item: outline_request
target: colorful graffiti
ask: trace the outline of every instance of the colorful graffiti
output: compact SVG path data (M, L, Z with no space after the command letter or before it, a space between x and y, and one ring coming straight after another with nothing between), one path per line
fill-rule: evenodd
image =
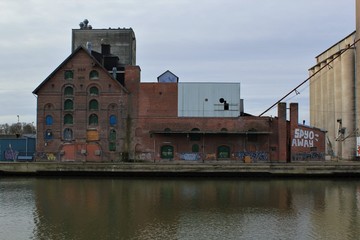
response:
M214 153L209 153L211 154L206 154L205 159L208 160L216 160L216 154Z
M52 153L38 152L36 154L36 159L40 161L56 161L57 159L56 154Z
M320 152L310 152L306 153L297 153L293 155L292 154L291 161L321 161L325 160L325 154Z
M201 154L199 153L179 153L179 156L180 160L192 161L196 161L201 160Z
M4 157L6 161L14 161L16 160L19 153L19 152L12 149L13 148L9 148L7 149L6 149L4 153Z
M154 160L153 155L153 153L147 152L149 153L145 153L141 152L142 153L136 153L136 158L137 160L146 161L150 161Z
M295 147L314 147L314 141L317 142L318 142L319 135L314 133L314 131L305 130L297 128L294 132L294 137L292 140L292 146Z
M265 162L269 161L269 155L267 152L259 151L253 151L249 152L247 151L243 151L241 152L236 152L235 155L236 159L240 160L244 160L244 158L248 156L249 157L251 158L252 162Z

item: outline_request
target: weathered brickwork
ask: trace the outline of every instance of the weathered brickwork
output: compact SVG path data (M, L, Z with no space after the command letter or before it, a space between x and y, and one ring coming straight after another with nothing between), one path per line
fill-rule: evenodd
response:
M140 66L123 66L123 82L114 77L114 73L106 69L84 48L78 48L33 92L38 96L37 109L37 161L92 161L101 162L134 161L169 161L173 160L194 161L219 161L224 160L238 162L278 162L323 160L325 148L325 133L321 130L298 124L298 104L290 104L290 120L287 120L287 103L279 103L278 108L278 117L259 117L246 114L236 117L178 117L178 83L174 82L140 83Z
M58 156L58 160L80 160L85 161L89 160L100 161L112 160L114 153L120 149L123 150L126 131L126 126L128 114L128 109L132 109L128 105L129 95L128 91L118 82L112 78L110 74L95 61L85 49L81 48L75 52L48 77L34 92L38 95L37 110L37 152L53 153ZM115 135L116 140L111 140L111 134ZM68 77L66 72L71 72L72 76ZM66 136L66 130L69 130L69 136ZM109 151L112 147L116 151ZM90 74L96 72L93 76ZM66 119L68 115L70 119Z

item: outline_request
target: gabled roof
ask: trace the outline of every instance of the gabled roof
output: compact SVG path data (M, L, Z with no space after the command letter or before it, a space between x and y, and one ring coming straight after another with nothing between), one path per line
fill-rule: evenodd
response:
M37 93L47 81L49 81L61 68L75 56L78 52L82 51L86 52L86 53L95 63L98 66L111 78L127 93L129 93L129 91L115 79L113 77L104 67L104 66L101 65L93 55L89 53L89 51L82 46L80 46L68 56L52 73L31 93L36 94L38 94Z
M177 83L179 79L179 77L172 73L172 72L168 70L166 71L157 78L158 80L158 82L173 82Z

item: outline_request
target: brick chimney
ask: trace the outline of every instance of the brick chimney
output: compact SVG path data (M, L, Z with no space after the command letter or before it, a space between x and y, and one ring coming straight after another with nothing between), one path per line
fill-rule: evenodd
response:
M278 159L276 159L280 162L286 162L287 160L287 144L288 146L287 137L287 131L286 112L286 103L282 102L278 104Z

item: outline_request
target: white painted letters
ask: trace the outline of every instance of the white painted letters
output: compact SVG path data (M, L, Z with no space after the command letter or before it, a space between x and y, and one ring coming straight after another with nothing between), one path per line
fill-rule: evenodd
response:
M314 140L317 141L318 141L317 136L318 138L318 134L315 134L314 131L312 131L300 129L296 128L294 132L294 138L292 141L292 146L297 147L314 147Z

